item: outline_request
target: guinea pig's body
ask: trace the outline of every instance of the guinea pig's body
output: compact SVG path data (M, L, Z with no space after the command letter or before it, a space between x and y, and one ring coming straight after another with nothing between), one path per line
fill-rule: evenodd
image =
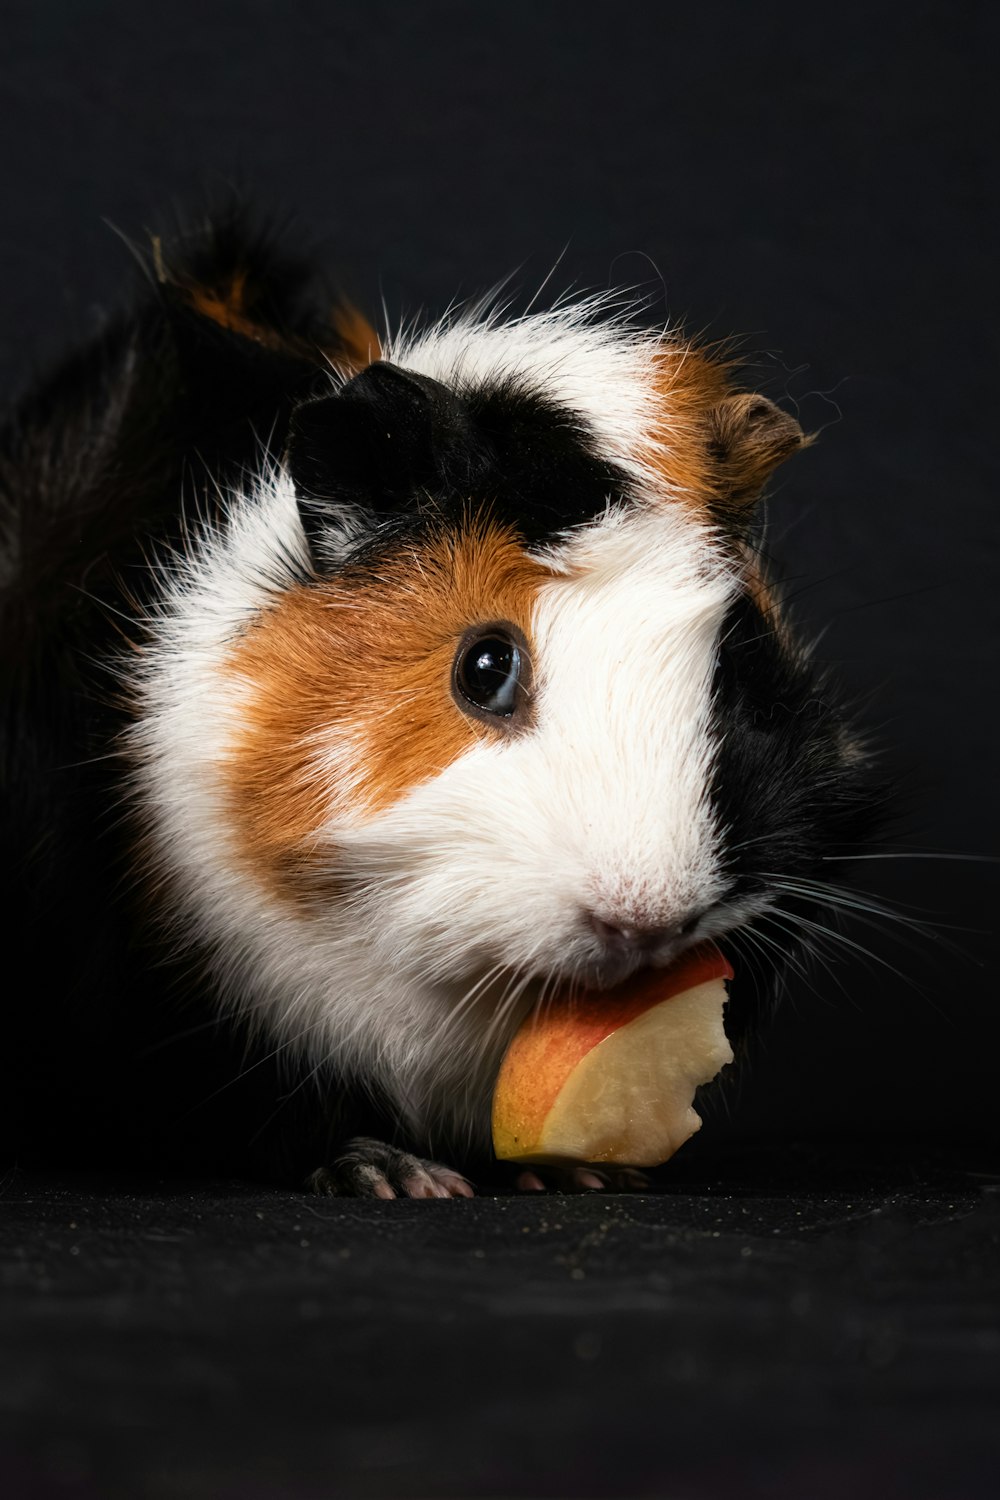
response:
M776 973L801 939L800 920L825 857L863 837L871 796L865 759L815 669L783 624L751 544L753 504L772 467L804 441L796 422L760 397L732 392L726 368L695 348L584 303L510 320L475 312L383 343L353 314L326 321L300 300L301 272L230 221L154 257L156 286L140 306L21 405L0 451L7 560L3 599L9 971L16 976L5 1097L12 1150L182 1158L238 1164L277 1141L282 1168L334 1191L466 1191L444 1166L423 1178L396 1147L467 1169L489 1160L490 1093L507 1043L533 1005L564 1003L574 987L605 988L711 938L734 957L740 1008L741 955L771 955Z

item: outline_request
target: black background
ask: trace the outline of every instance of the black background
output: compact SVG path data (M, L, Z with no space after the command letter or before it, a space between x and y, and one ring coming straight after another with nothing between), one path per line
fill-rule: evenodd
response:
M434 311L513 272L530 295L562 255L551 289L639 283L653 308L716 336L742 335L764 385L823 437L783 474L769 507L771 545L803 629L839 668L908 803L890 849L990 857L997 851L997 520L994 92L1000 30L993 5L611 4L175 0L167 6L46 0L5 5L0 29L1 387L12 392L40 365L97 326L135 275L125 237L237 179L267 207L290 210L364 307ZM319 1500L324 1496L670 1496L680 1500L985 1500L996 1493L998 1176L986 1139L996 1137L995 863L915 857L859 864L857 882L946 929L851 928L871 957L850 949L790 994L746 1074L650 1194L393 1203L319 1200L251 1185L11 1174L0 1179L0 1488L9 1496Z
M992 122L998 30L990 5L920 4L812 8L789 4L664 5L361 3L60 3L6 5L0 102L3 125L0 382L11 394L48 359L98 326L137 274L123 236L142 242L145 226L236 181L266 208L289 212L362 307L396 317L482 290L511 273L529 295L553 268L550 290L632 284L651 300L650 318L672 317L712 336L740 335L763 385L822 437L782 475L769 506L770 544L802 629L839 668L905 799L905 815L881 850L920 854L859 864L855 881L926 925L852 925L846 946L807 984L796 980L750 1071L711 1115L714 1139L785 1135L981 1139L997 1130L993 935L1000 880L986 857L997 850L997 465L994 436L996 326Z

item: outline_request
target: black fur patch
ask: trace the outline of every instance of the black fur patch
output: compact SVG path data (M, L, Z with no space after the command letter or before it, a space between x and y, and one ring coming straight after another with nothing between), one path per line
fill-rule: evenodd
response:
M843 843L858 839L870 816L868 776L845 752L845 724L823 676L804 658L788 648L753 602L744 595L730 607L722 626L714 696L718 748L713 796L726 837L729 870L739 889L753 889L769 869L794 874L814 869L823 855L842 852Z
M512 381L477 387L461 396L438 382L379 361L351 380L338 392L299 407L291 422L288 462L301 502L302 522L319 555L326 507L351 505L377 521L405 518L417 529L427 521L456 523L468 509L486 513L534 546L601 514L609 502L627 497L625 476L594 454L579 417ZM383 534L375 523L372 535Z
M731 606L723 622L714 685L713 730L716 752L711 798L723 837L724 872L729 878L729 899L767 894L790 919L783 930L782 955L774 951L775 979L803 944L793 936L796 916L811 920L823 903L803 891L781 893L781 882L813 882L830 878L824 856L852 854L870 836L884 792L865 757L852 748L848 726L825 675L784 641L749 597L743 596ZM746 989L736 988L737 997L746 996Z

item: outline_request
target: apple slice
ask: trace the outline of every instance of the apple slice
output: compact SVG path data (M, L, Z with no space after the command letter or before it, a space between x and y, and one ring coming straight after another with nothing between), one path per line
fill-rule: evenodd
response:
M611 991L585 991L526 1019L507 1050L494 1091L492 1121L494 1147L498 1159L529 1162L568 1161L653 1166L668 1160L703 1123L691 1105L696 1087L710 1080L734 1058L722 1025L726 980L734 977L730 965L712 945L692 950L668 970L648 970Z

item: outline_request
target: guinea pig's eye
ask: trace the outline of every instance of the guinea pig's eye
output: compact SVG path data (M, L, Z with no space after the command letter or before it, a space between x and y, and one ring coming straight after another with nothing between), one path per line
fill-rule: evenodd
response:
M527 696L529 665L525 646L519 632L509 626L489 625L468 632L459 646L454 662L453 686L458 707L478 718L512 720L523 709Z

